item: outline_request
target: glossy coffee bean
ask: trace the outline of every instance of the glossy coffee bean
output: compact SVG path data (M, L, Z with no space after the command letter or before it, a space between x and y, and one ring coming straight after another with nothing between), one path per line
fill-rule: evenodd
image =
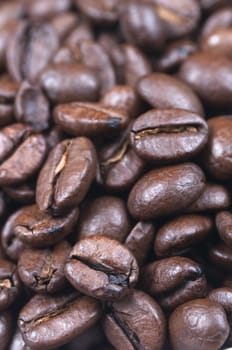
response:
M150 110L136 119L132 126L130 134L130 143L137 154L143 159L148 161L160 163L160 162L169 163L181 161L189 159L201 151L206 144L208 139L208 127L203 118L194 113L188 112L184 110L172 109L168 110Z
M13 335L8 348L10 350L31 350L31 348L26 345L23 339L21 332L17 328Z
M65 44L70 48L68 49L74 48L80 43L83 41L87 40L94 40L94 33L90 23L87 18L86 18L82 17L84 18L79 18L77 25L73 28L73 30L69 33L65 39L64 44Z
M220 268L221 269L230 272L232 271L232 248L231 246L227 246L224 242L216 242L209 247L208 252L208 257L209 261Z
M32 82L36 81L39 75L46 66L47 66L58 47L58 37L53 27L48 23L44 22L32 23L25 21L20 23L12 36L7 49L7 64L9 72L13 79L17 81L28 80Z
M166 331L166 324L164 315L159 305L150 297L141 291L133 290L130 296L126 297L119 301L115 301L109 305L103 323L106 336L115 349L120 350L126 349L130 350L135 349L149 349L162 350L165 341Z
M92 21L97 24L101 24L109 25L113 24L117 21L118 17L117 6L119 0L98 0L97 2L93 0L88 0L84 2L80 0L75 0L76 5L77 5L85 16L86 16Z
M153 241L155 232L155 226L153 223L149 222L145 222L139 221L133 228L127 237L124 243L126 247L130 250L136 259L138 263L139 267L143 265L149 253L152 241Z
M7 350L9 342L10 342L12 336L13 330L13 319L12 315L9 311L5 311L0 313L0 332L1 346L1 350Z
M126 127L129 121L129 116L125 110L113 107L108 107L100 104L90 103L73 103L69 104L62 104L56 107L54 111L54 119L56 124L62 128L66 132L72 135L78 136L97 137L103 137L105 138L116 135Z
M204 151L204 162L206 170L215 178L221 180L230 179L232 172L232 166L231 155L232 153L230 145L230 133L232 129L232 116L222 116L213 118L208 121L209 131L209 138L207 146Z
M163 308L168 310L173 309L187 301L197 298L204 297L207 293L207 282L201 267L199 264L192 260L184 257L177 256L156 261L144 267L141 275L143 288L147 291L147 293L157 298L160 304Z
M219 29L210 34L202 40L201 45L201 49L205 52L209 54L221 55L230 59L232 58L231 50L232 46L232 42L231 35L232 37L232 32L231 28L222 28L224 29Z
M114 300L120 298L129 293L130 289L134 287L137 283L139 270L138 269L137 261L127 248L118 242L107 237L98 237L94 236L94 237L84 239L77 242L71 252L65 268L65 276L74 287L81 292L87 295L104 300Z
M100 318L101 312L98 302L90 297L82 296L76 293L66 293L64 294L53 297L36 295L26 304L20 312L18 320L18 325L26 345L35 348L43 347L43 349L57 348L57 347L65 344L90 327Z
M174 214L182 210L193 202L203 192L205 184L204 174L199 167L192 163L186 163L179 165L166 167L153 170L144 175L135 185L130 192L128 200L128 208L132 216L141 220L147 220L162 216Z
M35 191L34 184L29 182L15 186L9 187L4 187L4 191L7 195L10 198L15 201L26 205L27 204L31 204L35 202Z
M17 266L9 261L1 259L0 262L0 309L1 311L5 310L11 306L19 297L21 290L22 284L17 271Z
M196 53L198 54L191 55L182 65L179 72L179 77L189 85L199 96L204 103L210 106L215 107L220 107L229 108L232 94L232 90L230 84L232 77L232 61L225 57L211 55L207 53Z
M201 37L203 39L214 32L215 31L219 29L228 28L231 26L232 22L232 11L231 7L227 6L229 7L223 7L213 12L212 13L206 20L202 28Z
M60 42L62 42L68 37L72 30L74 30L78 24L79 17L75 14L70 11L63 12L63 11L51 18L51 21L52 25L57 33L60 40ZM54 3L54 0L51 0L52 3Z
M77 220L79 215L79 211L77 208L73 210L64 216L57 217L53 217L39 210L38 205L31 205L23 208L20 213L14 220L14 231L16 236L26 244L32 247L40 248L49 246L55 244L60 241L66 236L70 234Z
M97 100L99 93L99 82L95 72L89 68L81 64L71 63L56 63L58 64L49 65L43 72L40 77L40 82L43 89L48 97L49 97L50 101L56 104L60 103L64 103L76 101L93 101Z
M48 129L50 122L50 108L48 99L38 87L36 87L25 81L21 84L15 100L15 116L17 121L23 123L30 125L35 132L40 132L44 130Z
M169 328L172 346L176 350L188 349L195 350L201 349L202 350L207 350L209 349L216 350L222 347L226 340L229 334L229 326L225 312L222 307L222 306L215 302L205 299L197 299L181 305L171 314L169 322Z
M96 169L96 153L93 145L87 138L82 137L74 139L67 139L58 144L50 153L38 177L36 189L36 201L40 209L40 210L50 212L57 215L63 215L65 211L78 205L84 198L94 178Z
M232 214L228 211L221 211L223 212L219 212L216 217L216 226L221 239L229 246L232 246Z
M153 107L159 109L163 110L168 109L181 109L188 110L202 116L204 115L203 107L199 99L192 89L188 85L184 83L179 79L166 74L158 73L154 73L147 75L139 80L137 86L137 90L140 96Z
M70 7L71 5L71 1L69 0L36 0L32 2L27 2L27 6L26 11L29 17L33 18L34 19L45 19L56 15L57 14L67 11Z
M80 217L77 231L78 239L81 239L94 236L104 236L123 242L127 236L130 230L131 224L129 215L126 206L125 202L121 199L116 197L110 196L103 196L95 199L89 203L84 207Z
M213 221L210 217L206 216L194 215L183 215L175 218L167 222L159 228L156 234L154 244L154 248L156 256L161 257L176 255L182 254L191 249L196 245L206 240L213 229Z
M14 122L14 100L19 87L18 83L13 81L8 75L4 75L0 77L0 124L1 128L3 126L8 125Z
M67 241L63 241L58 244L52 248L42 249L25 249L22 253L18 262L18 272L20 277L24 284L33 290L38 293L54 293L59 291L65 286L64 267L66 260L69 255L71 247Z

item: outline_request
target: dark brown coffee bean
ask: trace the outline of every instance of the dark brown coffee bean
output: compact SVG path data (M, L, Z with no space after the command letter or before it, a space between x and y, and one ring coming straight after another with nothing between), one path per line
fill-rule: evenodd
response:
M35 247L41 248L53 245L62 240L66 236L70 234L77 220L79 215L79 211L77 208L73 210L65 216L57 217L56 218L51 216L50 215L40 211L36 204L32 206L28 206L23 208L20 213L14 220L14 232L22 241L30 246Z
M203 25L202 29L201 36L202 39L213 33L215 31L219 29L227 28L231 27L232 23L232 11L231 7L227 7L223 8L222 6L222 8L215 11L208 17Z
M7 0L6 2L2 1L0 5L0 27L3 27L5 24L11 22L9 21L16 20L22 18L25 14L25 7L23 3L24 2L12 1L8 2Z
M99 84L98 79L95 72L91 69L81 64L71 63L59 63L48 66L41 75L40 80L42 86L52 103L63 103L77 101L93 101L97 100L99 92Z
M66 260L69 255L71 247L67 241L63 241L58 244L52 248L42 249L25 249L22 253L18 262L18 272L20 277L24 284L33 290L38 293L54 293L59 291L65 286L64 267Z
M150 250L151 245L154 238L155 230L155 226L153 223L140 221L136 224L127 237L124 243L124 244L132 253L136 259L138 263L139 267L143 265L147 257Z
M142 159L153 162L162 163L171 163L190 159L196 154L200 152L206 144L208 139L208 127L204 119L196 114L183 110L172 109L168 110L151 110L137 118L131 127L130 138L130 142L134 150Z
M125 110L117 108L107 107L101 104L93 103L71 103L57 106L54 111L54 119L57 125L61 127L64 131L72 135L79 136L95 137L99 136L107 138L113 135L116 135L126 127L129 121L129 117Z
M161 49L164 45L166 33L165 34L164 24L162 20L159 16L152 2L145 2L129 0L130 1L121 2L119 8L119 17L121 29L124 36L127 42L146 50L153 51Z
M26 10L29 17L35 19L44 19L55 16L57 14L62 13L66 11L70 8L71 4L71 0L36 0L32 1L27 1L27 6Z
M64 44L68 46L70 50L77 47L79 43L86 40L89 41L94 41L94 35L93 30L89 22L86 18L81 18L78 23L68 36L66 38ZM77 56L76 59L78 59Z
M76 293L67 293L64 295L56 296L56 297L36 295L24 306L19 315L18 324L20 331L22 332L25 343L33 348L37 348L41 347L44 349L58 348L57 347L65 344L90 327L100 318L101 312L98 302L90 297L82 296Z
M141 103L140 99L135 90L132 86L122 85L115 85L114 87L106 91L106 92L103 96L100 102L104 105L109 107L116 108L120 108L125 109L128 114L133 118L138 116L141 109Z
M95 175L96 169L96 152L92 143L87 138L81 137L80 138L65 140L58 144L50 153L38 177L36 189L36 201L41 211L50 211L54 214L61 215L70 208L77 206L84 198L90 187Z
M204 161L201 163L204 164L205 168L214 178L223 180L231 178L232 174L232 150L230 144L230 137L232 130L232 116L225 116L221 117L212 118L208 121L209 131L209 138L207 146L204 151Z
M232 322L231 318L232 306L232 288L216 288L218 289L214 289L208 294L207 298L221 305L224 309L227 315L229 324L230 326L230 334L227 340L226 344L231 345L232 345Z
M58 37L53 27L48 23L34 23L24 22L20 24L9 42L7 50L7 64L10 75L17 81L28 80L32 82L36 81L39 75L48 64L58 47Z
M126 297L122 300L113 302L108 308L103 324L106 336L115 349L119 350L126 349L130 350L135 349L152 349L159 350L163 349L166 333L166 323L164 315L159 305L150 297L141 291L133 290L130 296Z
M221 185L212 183L206 183L205 189L203 191L196 201L195 201L187 208L186 212L191 213L202 212L207 211L214 211L223 210L229 208L231 205L231 196L229 190L225 187Z
M56 147L58 143L62 142L62 141L64 138L64 134L60 128L56 126L55 126L47 133L46 138L46 140L48 148L48 151L50 151L55 147Z
M197 298L204 297L207 293L207 282L201 267L199 264L192 260L187 258L178 256L179 257L171 257L156 261L144 267L141 275L143 288L151 295L156 297L162 307L168 310L173 309L187 301Z
M15 102L15 116L17 121L22 123L29 124L34 131L39 132L48 129L50 121L50 110L49 102L47 98L39 88L35 86L32 86L29 82L24 81L21 85L16 97Z
M23 209L19 209L8 217L1 231L1 243L5 253L11 260L16 261L18 260L24 248L25 248L25 244L15 235L14 229L15 221L19 215L23 212Z
M13 331L13 318L10 312L9 311L5 311L1 313L0 314L0 332L1 346L1 350L6 350L8 349L8 345L11 339Z
M0 29L1 27L0 34L0 66L1 70L4 69L6 69L6 61L7 61L6 57L6 53L9 41L10 41L11 37L18 26L20 22L18 21L20 20L10 20L5 23L4 22L1 26L1 16L0 18ZM1 9L1 5L0 3L0 7ZM3 14L0 12L1 13L0 16Z
M232 248L231 246L227 246L224 242L218 242L211 245L208 250L208 257L210 262L214 264L221 269L230 272L232 271Z
M203 191L205 186L205 179L203 173L199 167L192 163L186 163L179 165L166 167L153 170L144 175L135 185L130 192L128 200L128 207L132 216L141 220L149 220L161 216L174 214L179 212L196 200Z
M117 21L118 17L117 6L119 0L98 0L97 2L93 0L87 0L83 2L82 0L75 0L76 5L80 8L81 12L85 15L92 21L97 24L105 25L109 24L113 24Z
M232 246L232 216L231 212L227 211L223 211L219 213L218 213L216 217L216 226L219 234L221 238L228 246Z
M152 0L155 6L155 8L159 16L163 21L165 25L167 34L169 38L174 38L182 36L190 33L197 27L200 16L200 7L197 1L193 0L188 1L187 3L183 0L176 0L171 2L168 0Z
M28 347L25 343L23 339L22 335L18 328L17 328L12 337L11 341L9 345L8 350L32 350L32 348Z
M19 87L19 84L15 82L7 75L4 75L0 77L0 125L1 127L13 123L14 119L14 100Z
M117 241L111 239L107 237L98 237L94 236L77 242L71 251L70 256L65 268L65 276L76 289L87 295L104 300L114 300L122 297L128 293L130 289L134 287L137 282L139 269L136 260L129 250Z
M140 79L137 85L137 90L140 96L153 107L159 109L169 109L173 108L182 109L188 110L202 116L205 115L200 101L191 88L184 83L180 80L174 77L170 76L166 74L156 73L152 73Z
M197 215L184 215L171 220L160 227L155 237L154 246L155 253L158 257L162 257L181 254L193 248L195 245L200 243L205 240L209 235L213 229L213 221L210 217Z
M230 59L232 58L231 49L232 51L232 29L230 28L222 28L224 29L219 29L210 34L202 40L201 45L201 50L211 55L218 55L226 57Z
M6 260L1 259L0 262L0 309L1 311L6 309L10 307L18 298L20 294L22 285L17 271L17 266L10 262Z
M68 35L69 35L72 30L78 26L78 23L79 19L77 15L77 14L70 12L64 12L62 11L51 19L51 21L52 25L57 33L61 43ZM54 0L52 0L51 3L54 3Z
M192 55L185 60L180 69L179 74L180 78L184 80L199 96L203 102L210 106L217 107L230 107L231 100L232 94L232 89L230 83L232 76L232 61L225 57L211 55L206 53L200 53Z
M208 349L216 350L222 347L226 340L229 334L229 325L224 311L221 305L213 301L205 299L196 299L182 305L177 308L171 315L169 321L169 328L172 346L176 350L190 349L193 350L210 350Z
M27 183L15 186L15 185L11 187L4 187L4 191L9 197L17 202L24 204L31 204L35 202L35 191L34 184L30 183L27 182Z
M126 206L125 202L121 199L116 197L110 196L103 196L93 200L84 207L81 213L80 219L77 231L78 239L81 239L94 236L104 236L123 242L128 234L131 226L130 219Z

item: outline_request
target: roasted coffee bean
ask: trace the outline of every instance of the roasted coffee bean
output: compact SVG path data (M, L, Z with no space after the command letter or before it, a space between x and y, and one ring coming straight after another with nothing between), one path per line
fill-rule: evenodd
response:
M59 127L55 126L48 132L46 136L46 140L48 148L48 151L50 151L55 147L56 147L58 143L62 142L63 138L64 138L64 134L62 130Z
M232 89L230 83L232 76L232 61L225 57L211 55L207 53L199 53L192 55L185 60L180 69L179 74L180 78L184 80L199 96L204 103L210 106L215 107L220 107L229 108L230 106L232 94Z
M221 211L223 212L219 212L216 217L216 226L221 239L229 246L232 246L232 216L231 212L227 211Z
M219 29L210 34L202 40L201 45L201 49L207 53L211 55L211 54L220 55L228 58L231 59L232 57L231 51L232 47L232 38L231 40L232 34L232 29L230 28L222 28L224 29Z
M215 31L219 29L227 28L231 27L232 23L232 11L231 7L221 7L223 8L219 9L211 14L206 20L202 28L201 37L202 39L213 33Z
M81 292L87 295L104 300L113 300L121 298L129 292L137 283L139 270L136 260L129 250L117 241L111 239L107 237L98 237L94 236L77 242L70 253L69 259L65 267L65 276L74 287Z
M141 291L133 290L130 296L126 297L120 301L116 301L109 305L104 321L104 328L106 336L115 349L120 350L126 349L130 350L135 349L152 349L159 350L163 349L166 333L166 324L164 315L159 305L150 297Z
M97 100L99 92L99 82L95 72L91 69L81 64L71 63L58 63L49 66L45 69L41 75L40 79L41 85L47 95L51 101L56 104L77 101L93 101Z
M97 2L94 0L87 0L83 2L82 0L75 0L76 5L78 6L83 13L84 14L92 21L97 24L109 25L114 24L117 20L118 18L117 5L119 2L119 0L98 0Z
M0 314L0 332L1 346L0 344L1 350L7 350L9 342L10 342L12 336L13 330L13 318L10 312L9 311L5 311L1 313Z
M14 100L19 87L19 84L15 82L7 75L4 75L0 77L0 125L1 127L7 125L8 125L14 122Z
M71 233L74 226L75 225L79 215L79 210L76 208L64 216L57 217L53 217L48 214L44 212L40 211L37 205L31 205L23 208L20 213L14 220L14 231L17 236L25 243L32 247L41 248L50 246L55 244Z
M156 261L144 267L141 278L142 278L142 286L149 294L156 297L163 308L168 310L173 309L187 301L197 298L204 297L207 293L207 281L200 265L193 260L183 257L177 256L179 257L171 257Z
M231 205L231 196L229 190L225 187L221 185L212 183L206 183L206 185L203 191L196 201L195 201L188 207L186 211L190 213L202 212L207 211L217 211L226 209L230 207Z
M134 217L141 220L146 220L153 219L160 216L170 215L179 212L196 200L203 191L205 186L205 181L204 174L198 166L192 163L185 163L180 165L166 167L153 170L144 175L135 185L130 192L128 200L128 207L131 214Z
M154 244L154 248L156 256L161 257L176 255L181 254L193 248L197 244L201 243L202 241L206 240L213 229L213 221L210 217L206 216L194 215L183 215L185 216L180 216L171 220L160 227L156 234Z
M30 204L34 203L35 199L35 189L33 184L27 182L27 183L15 186L9 187L4 187L4 191L9 197L17 202L24 204Z
M140 96L153 107L161 110L166 109L183 109L188 110L202 116L205 115L200 101L197 96L192 89L180 80L174 77L170 76L166 74L156 73L152 73L139 80L137 86L137 90Z
M159 16L164 23L166 28L167 34L169 38L174 38L178 37L183 36L190 33L197 27L200 16L200 7L198 1L192 0L187 1L183 0L175 0L171 2L168 0L152 0L152 3L154 3L155 8Z
M232 248L231 246L227 246L224 242L218 242L211 245L208 250L208 257L209 261L217 266L221 269L230 272L232 271Z
M143 265L148 255L151 245L152 242L154 238L155 230L155 226L153 223L140 221L136 224L127 237L124 243L126 247L130 250L136 259L138 263L139 267Z
M8 350L31 350L31 348L26 345L24 341L21 333L18 328L17 328L12 337L11 341L9 345Z
M22 285L17 271L17 266L10 262L9 261L0 259L0 311L2 311L10 307L18 298L20 294Z
M62 13L70 8L71 4L71 0L34 0L33 2L29 1L27 2L27 6L26 10L27 14L30 18L37 19L45 19L56 15L57 14Z
M210 11L221 7L226 5L230 5L230 0L200 0L201 7L205 10Z
M63 241L58 244L52 248L42 249L25 249L22 253L18 262L18 272L20 277L24 284L33 290L38 293L54 293L59 291L65 286L64 267L66 260L69 255L71 247L67 241Z
M46 155L46 142L44 136L38 134L30 135L31 131L29 127L27 127L22 124L13 124L0 130L0 142L1 146L0 155L0 159L1 163L0 168L0 184L4 186L15 185L25 181L33 175L40 167Z
M89 297L83 296L76 293L66 293L63 295L53 297L36 295L24 306L19 315L18 324L20 330L23 335L23 339L27 345L33 348L38 348L42 347L44 349L56 348L70 341L93 325L100 318L101 312L97 301Z
M118 108L125 109L128 114L133 118L138 116L141 109L141 101L138 95L135 90L132 86L122 85L117 85L112 88L106 91L101 100L101 103L106 106L114 108Z
M213 118L208 121L209 131L209 138L207 146L204 151L204 160L202 163L207 171L212 176L217 179L230 179L232 175L232 160L231 158L232 152L230 144L230 136L232 129L232 116L223 116L219 117Z
M169 328L172 346L176 350L188 349L197 350L197 349L206 350L211 349L216 350L222 347L226 340L229 334L229 325L223 308L216 302L205 299L197 299L188 302L180 306L171 314L169 322Z
M116 135L126 127L129 121L129 117L125 110L117 108L113 108L105 106L100 104L92 103L73 103L69 104L62 104L56 107L54 111L54 119L57 125L61 127L64 131L72 135L79 136L96 137L98 136L107 138L113 135Z
M91 26L89 22L86 18L82 18L80 19L79 19L78 23L75 27L69 34L66 38L64 44L68 46L70 48L68 49L76 48L80 42L87 40L93 41L94 39L94 34Z
M28 80L32 82L36 81L39 75L51 60L55 52L58 48L58 37L53 27L48 23L39 23L35 22L32 24L25 21L20 23L14 33L9 42L7 50L7 64L10 75L17 81Z
M36 201L41 211L49 211L57 215L61 215L70 208L77 206L84 198L94 178L96 169L96 152L92 143L87 138L81 137L80 138L65 140L58 144L50 153L38 177L36 189Z
M6 24L13 20L16 20L22 18L25 14L25 7L23 3L24 2L12 1L5 1L7 2L2 1L0 5L0 26L1 28Z
M17 121L30 125L32 129L38 132L48 129L50 120L49 119L50 117L49 102L47 98L39 88L31 85L31 84L25 81L21 85L16 96L15 103L15 117Z
M80 217L77 233L78 235L78 239L81 239L93 236L104 236L123 242L128 234L131 226L130 222L130 218L127 210L125 202L121 199L116 197L110 196L103 196L93 200L84 207Z
M4 225L1 231L1 243L5 253L11 260L16 261L18 260L22 252L25 247L25 245L15 234L14 229L15 221L19 215L23 212L23 209L19 209L8 217L6 220Z
M164 25L162 20L159 16L157 11L152 2L143 2L136 0L137 1L128 0L130 1L121 2L119 8L119 18L122 32L126 40L134 45L146 50L153 51L161 49L163 47L165 40L165 34Z
M179 67L181 63L185 61L190 55L197 51L197 47L195 43L189 40L179 40L170 43L163 52L161 56L157 59L154 60L155 71L156 70L163 72L167 72L172 71Z
M52 25L56 31L61 42L66 39L66 38L74 28L78 25L79 20L79 16L78 18L77 14L70 12L62 12L58 14L55 15L57 16L52 17L51 21ZM54 3L54 0L52 0L51 3Z
M196 114L183 110L172 109L168 110L150 110L136 119L131 128L130 137L130 142L134 150L142 159L153 162L162 163L171 163L190 159L196 154L200 152L206 144L208 140L208 127L204 119Z
M6 53L8 44L12 35L16 29L19 23L19 20L10 20L5 23L4 22L1 26L1 17L0 20L0 29L1 27L0 34L0 66L1 70L4 69L6 69ZM0 7L1 9L1 5L0 3Z

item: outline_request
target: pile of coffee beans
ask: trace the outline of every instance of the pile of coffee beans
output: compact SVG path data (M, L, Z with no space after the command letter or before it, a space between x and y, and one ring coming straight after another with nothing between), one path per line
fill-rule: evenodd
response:
M232 0L0 0L0 293L0 350L223 350L232 347L232 52Z

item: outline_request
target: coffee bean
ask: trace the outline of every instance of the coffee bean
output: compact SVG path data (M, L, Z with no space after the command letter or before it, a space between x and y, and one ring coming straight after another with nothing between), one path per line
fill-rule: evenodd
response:
M11 341L8 348L10 350L31 350L31 348L26 345L23 339L21 332L17 329L12 337Z
M205 184L204 175L199 167L192 163L186 163L179 165L166 167L153 170L144 175L135 185L130 192L128 200L128 207L131 214L134 217L141 220L146 220L153 219L157 217L177 213L193 202L203 192Z
M27 345L33 348L43 347L45 349L56 348L72 340L76 336L86 330L99 320L101 313L100 308L97 301L89 297L83 296L76 293L64 293L66 294L53 297L36 295L24 306L19 315L18 324L20 330L23 335L24 340Z
M15 82L7 75L3 76L1 76L0 81L0 125L1 127L7 125L8 125L14 122L14 100L19 87L19 84Z
M108 137L116 135L126 127L129 121L129 118L127 114L124 110L117 108L106 107L100 104L86 103L73 103L69 104L65 104L57 106L54 112L54 119L57 125L61 127L65 131L71 134L76 136L99 137Z
M174 109L168 110L151 110L137 118L135 122L133 123L130 134L130 142L136 153L143 159L153 162L171 163L189 159L201 151L206 144L208 139L208 128L207 124L201 117L196 114L182 110Z
M216 242L209 247L208 251L208 255L209 261L217 266L221 269L230 272L232 271L232 248L231 246L227 246L224 242Z
M216 216L216 223L217 229L221 239L229 246L232 246L232 214L228 211L221 211L223 212L219 212Z
M64 216L58 217L53 217L39 210L38 205L31 205L23 208L20 213L14 220L14 231L16 236L25 243L32 247L41 248L50 246L55 244L60 241L66 236L70 234L77 220L79 215L79 211L77 208L73 210Z
M171 314L169 322L169 327L172 346L175 350L190 349L195 350L200 349L204 350L221 348L229 334L229 325L224 311L221 305L213 301L205 299L196 299L184 304L180 306Z
M174 77L170 76L166 74L157 73L153 73L144 77L139 80L137 86L137 90L140 96L153 107L159 109L163 110L168 109L181 109L188 110L197 114L201 116L204 116L203 108L201 103L197 96L191 88L180 80Z
M229 28L231 26L232 22L232 9L229 7L221 7L223 8L219 9L211 14L206 20L202 28L201 37L202 39L213 33L215 31L219 29L225 28ZM207 1L208 0L203 0L203 1ZM213 0L216 1L218 0Z
M38 177L36 189L36 201L41 211L49 211L57 215L62 215L65 211L78 205L84 198L94 178L96 169L96 153L93 145L87 138L82 137L74 139L67 139L58 144L50 153Z
M77 15L77 14L70 12L65 12L61 11L61 12L56 14L55 16L51 18L51 21L52 25L57 33L59 38L61 42L66 39L72 30L78 25L78 21L79 19ZM52 0L51 3L52 4L52 8L54 8L54 0ZM61 0L60 4L63 5L65 1ZM56 5L59 2L55 2Z
M13 331L13 319L12 315L9 311L5 311L1 313L0 314L0 332L1 346L1 350L7 350L9 342L10 342Z
M32 2L27 2L27 13L31 18L36 19L45 19L68 10L69 9L71 5L71 1L69 0L36 0Z
M93 42L94 38L94 35L93 30L89 22L86 18L80 18L77 25L75 27L69 34L65 39L65 42L64 42L69 48L70 49L76 48L76 46L83 41L88 40L86 41L92 40Z
M115 349L126 349L130 350L135 349L153 349L162 350L165 341L166 331L166 324L164 315L158 304L150 297L141 291L133 290L130 297L126 297L120 301L116 301L109 305L104 321L104 327L106 335L108 339Z
M25 249L22 253L18 262L18 272L20 277L24 284L33 290L38 293L54 293L59 291L65 286L64 267L67 258L70 252L71 246L65 241L63 241L58 244L52 248L42 249Z
M232 30L229 28L222 28L224 29L219 29L215 31L208 36L203 39L201 43L201 47L204 52L211 54L220 55L231 59L232 57L231 51L232 45L231 34L232 36Z
M126 206L125 202L119 198L111 196L103 196L95 199L86 205L81 213L77 233L78 231L78 239L81 239L94 236L104 236L123 242L128 234L130 230L130 218Z
M4 260L0 259L0 309L1 311L5 310L11 306L18 298L20 294L22 285L18 274L16 265L6 260Z
M34 203L35 199L35 191L34 184L28 182L26 183L15 186L9 187L4 187L4 191L9 197L17 202L24 204L30 204Z
M81 292L87 295L104 300L113 300L121 298L129 292L131 288L133 288L137 282L138 276L138 266L135 258L129 251L128 249L118 242L107 237L98 237L94 236L94 237L84 239L76 243L71 252L65 268L65 276L74 287Z
M7 63L10 74L16 81L28 80L32 82L36 81L39 75L46 66L47 66L58 47L58 37L54 29L50 24L45 22L43 23L35 22L30 24L27 20L18 25L17 29L9 42L7 50Z
M207 292L207 282L201 267L199 264L190 259L184 257L176 256L156 261L144 267L141 278L143 287L149 294L156 297L163 308L168 310L173 309L187 301L206 296Z
M119 0L98 0L98 2L97 2L93 0L87 0L84 2L81 0L74 0L77 5L86 16L92 21L97 24L102 24L109 25L113 24L117 21L118 17L117 6Z

